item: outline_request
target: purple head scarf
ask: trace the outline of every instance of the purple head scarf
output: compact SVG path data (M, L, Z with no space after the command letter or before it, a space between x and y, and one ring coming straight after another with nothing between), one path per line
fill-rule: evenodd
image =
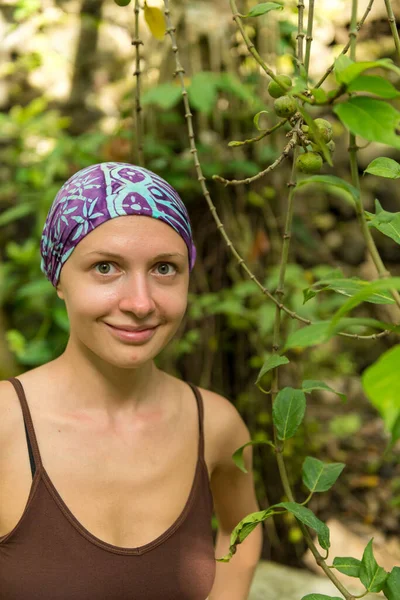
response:
M126 215L143 215L159 219L171 226L183 239L188 249L190 272L194 265L196 257L196 249L193 242L190 221L186 208L175 189L163 179L147 169L126 163L112 162L104 162L83 169L74 174L61 188L55 198L47 216L42 235L40 247L42 260L40 268L55 288L58 283L62 267L80 241L95 228L110 219Z

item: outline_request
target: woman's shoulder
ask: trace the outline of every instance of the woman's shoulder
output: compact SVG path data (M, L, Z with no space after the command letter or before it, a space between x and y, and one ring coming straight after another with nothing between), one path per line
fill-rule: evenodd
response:
M203 399L205 412L208 411L213 420L227 424L231 422L236 422L242 419L237 409L232 401L223 395L211 390L197 386L197 387L201 394Z
M12 383L6 380L0 380L0 459L8 454L4 450L8 448L17 431L23 427L23 421L20 403L16 392Z
M242 417L232 401L223 395L213 391L197 386L203 398L205 429L208 433L207 437L211 440L216 453L219 458L218 462L231 461L232 453L242 445L250 441L250 436L249 431Z

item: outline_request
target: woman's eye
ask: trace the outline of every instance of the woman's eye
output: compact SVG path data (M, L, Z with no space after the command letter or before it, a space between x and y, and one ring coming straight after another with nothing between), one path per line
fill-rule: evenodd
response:
M177 268L173 263L159 263L156 268L164 271L160 271L158 272L162 275L171 275L177 272L178 269ZM174 271L168 271L168 270L171 266L173 270Z
M94 268L97 269L97 267L101 267L105 266L107 267L112 266L112 263L106 262L100 262L96 264L95 263ZM100 271L96 271L99 273L105 275L109 273L109 271L106 271L102 270Z

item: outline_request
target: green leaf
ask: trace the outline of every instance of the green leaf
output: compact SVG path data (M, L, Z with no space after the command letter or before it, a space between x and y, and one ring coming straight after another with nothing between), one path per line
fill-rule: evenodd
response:
M301 180L296 184L295 189L296 190L309 184L320 184L328 186L332 186L337 187L343 190L349 194L352 200L356 201L359 197L359 190L346 181L336 176L330 175L314 175Z
M400 567L395 566L390 573L386 581L384 586L383 591L385 595L388 600L399 600L400 596L399 594L400 586Z
M203 71L194 75L188 88L188 94L190 103L196 110L208 114L213 110L217 98L218 86L214 73Z
M355 62L352 60L347 56L343 54L342 54L335 60L334 65L334 71L337 82L338 80L338 76L340 76L343 71Z
M391 429L391 437L390 446L393 446L400 438L400 410L399 408L399 413Z
M324 594L312 593L314 594L309 594L303 597L301 600L343 600L343 598L328 596Z
M367 167L364 171L364 173L368 173L379 176L387 178L394 179L400 178L400 164L396 161L390 158L380 157L381 158L374 159Z
M376 214L374 215L366 211L365 212L368 218L368 225L377 229L382 233L392 239L397 243L400 244L400 212L392 213L384 210L377 199L375 199Z
M215 559L219 562L228 562L236 552L238 544L242 543L246 538L257 526L260 523L271 517L274 513L271 506L269 509L252 513L239 522L237 526L232 531L230 539L230 546L228 554L221 558Z
M313 457L306 457L303 464L302 473L302 479L304 484L312 493L319 492L323 492L329 490L334 484L346 465L343 463L325 463Z
M298 104L298 109L313 135L313 138L315 142L319 147L326 162L331 166L333 166L332 158L331 153L328 148L318 129L318 128L315 124L314 119L304 108L301 104Z
M391 277L375 281L364 287L364 289L357 293L340 307L334 315L331 320L330 332L334 331L337 327L340 319L348 312L360 304L376 292L393 289L398 290L400 289L400 277Z
M265 129L259 127L259 120L261 115L264 114L269 114L269 111L263 110L261 111L260 111L254 116L253 121L256 127L259 131L264 131Z
M327 95L325 91L320 88L311 88L310 92L311 92L314 97L317 104L321 104L327 101Z
M310 325L302 327L289 335L283 350L285 352L291 348L304 348L326 342L338 331L344 331L349 330L354 333L360 333L352 331L356 328L364 327L392 331L396 333L400 333L400 326L389 323L379 321L375 319L367 318L341 318L333 323L330 321L324 321L316 322ZM370 297L372 293L370 292L365 297Z
M286 440L293 436L296 432L304 417L306 406L306 398L303 391L289 387L284 387L278 394L273 404L273 421L277 431L277 435L280 440Z
M307 326L305 326L293 332L288 337L283 351L285 351L291 348L303 348L315 345L326 341L330 323L329 321L320 321Z
M14 296L15 300L20 300L32 297L32 296L51 297L54 295L54 289L51 283L47 280L42 279L38 279L25 284L19 287L17 291Z
M303 304L304 304L317 295L317 291L311 290L313 289L310 288L308 288L303 290ZM322 291L323 290L318 290L318 291Z
M330 387L322 381L308 380L304 380L302 384L302 389L306 394L314 390L326 390L338 395L343 401L347 400L346 399L346 395L342 393L337 392Z
M333 435L339 439L343 439L351 437L358 433L362 426L362 422L361 418L359 414L355 412L344 415L339 415L331 420L329 424L329 430Z
M333 109L336 114L351 133L358 135L369 141L379 142L396 148L400 148L400 137L395 133L400 119L400 113L392 106L386 102L368 97L360 97L352 97L345 102L335 105Z
M349 332L360 333L354 330L354 328L367 327L379 329L392 331L395 333L400 333L400 326L380 321L370 318L342 318L339 323L337 327L335 326L335 331L341 330L345 331L348 330ZM330 332L327 338L329 339Z
M400 93L391 83L382 77L376 76L360 75L353 80L347 88L348 92L353 92L362 91L371 93L382 98L391 99L398 97Z
M371 283L370 282L354 277L348 279L335 277L331 279L323 279L313 284L311 289L317 292L329 290L333 290L338 293L351 297L364 288ZM380 292L371 295L366 301L377 304L393 304L395 301L389 292ZM320 286L324 286L320 289L315 289Z
M387 431L392 433L400 414L400 379L398 375L398 371L400 362L400 345L396 345L383 353L374 364L365 369L362 374L361 381L364 391L367 397L372 404L379 412L384 421Z
M4 226L28 215L36 211L37 210L36 206L32 203L22 203L3 211L0 217L0 226Z
M243 452L246 447L250 445L257 445L261 444L268 445L275 449L275 445L271 441L267 440L259 440L253 441L248 442L239 448L233 453L232 458L236 465L242 472L247 473L247 469L245 467L243 456Z
M330 546L330 534L329 529L326 524L319 520L310 509L293 502L282 502L269 508L280 507L284 507L303 523L316 531L318 536L319 543L323 549L328 550Z
M361 565L361 561L357 559L350 557L335 557L333 562L333 566L340 572L349 576L359 578L360 569Z
M269 356L265 361L259 373L256 382L256 386L263 376L269 371L281 365L289 363L289 360L284 356L274 354Z
M373 537L365 548L362 558L359 577L366 589L370 592L380 592L383 588L389 574L381 567L377 563L374 557L372 545Z
M246 15L242 15L243 18L253 17L257 17L265 14L273 10L283 10L283 5L275 2L265 2L257 5L253 7Z
M165 110L168 110L174 107L179 101L181 97L181 89L176 84L170 83L162 83L144 92L141 98L142 105L154 104Z
M298 93L302 93L306 91L308 86L307 85L307 80L306 76L304 77L296 76L293 81L291 88L290 86L290 95L294 95Z
M378 67L394 71L400 76L400 68L395 65L391 59L386 58L374 61L353 62L343 68L335 69L335 75L338 82L348 85L363 72L369 69Z
M216 75L215 79L215 83L218 89L224 92L231 94L247 103L249 105L254 105L257 100L254 94L252 86L241 81L238 76L233 73L224 72Z

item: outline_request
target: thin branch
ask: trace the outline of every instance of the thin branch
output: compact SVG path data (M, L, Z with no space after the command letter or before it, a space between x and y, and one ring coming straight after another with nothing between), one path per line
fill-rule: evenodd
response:
M305 34L304 33L303 25L304 5L304 0L298 0L297 9L298 7L298 32L296 37L297 41L297 60L298 60L297 64L303 64L303 46Z
M370 11L371 11L374 0L370 0L370 1L360 21L356 27L357 35L365 21ZM321 78L314 87L318 89L333 70L335 62L334 62L327 70ZM350 47L350 39L340 53L337 58L342 55L346 53Z
M296 180L296 162L300 149L298 145L294 150L290 179L287 185L289 188L287 213L283 237L283 241L277 290L275 292L276 296L282 301L284 294L284 288L286 269L288 260L290 244L292 232L292 225L294 206L294 200ZM275 311L275 315L272 346L273 352L277 352L279 348L279 343L281 320L281 310L277 304ZM294 139L296 144L298 138L298 129L301 128L297 125L294 130Z
M257 142L276 131L278 129L287 122L287 119L283 119L276 124L271 128L264 131L259 136L249 139L242 141L233 141L229 142L228 146L232 147L236 147L245 145Z
M357 33L358 33L357 26L357 18L358 4L358 0L352 0L352 4L351 17L349 34L350 50L350 56L351 60L356 61L356 55Z
M306 40L306 47L305 62L304 64L307 75L308 75L310 58L311 50L312 36L314 17L314 0L309 0L308 17L307 31Z
M143 140L142 106L140 100L140 45L143 45L143 41L139 37L139 0L135 0L135 6L134 10L135 16L135 25L134 38L131 44L135 46L135 67L134 76L136 77L135 100L135 131L136 135L133 136L132 145L132 156L135 156L135 152L136 150L138 164L143 167L144 163Z
M355 203L355 208L358 221L367 247L380 278L387 278L391 276L391 272L386 269L372 236L370 228L368 226L364 209L362 202L361 189L359 177L357 153L358 149L356 142L356 136L350 132L349 137L349 156L353 186L357 188L360 192ZM349 37L350 35L350 58L355 61L356 57L357 31L356 23L357 21L357 12L358 0L352 0L352 10ZM400 293L396 290L390 290L391 294L400 309Z
M394 39L396 49L399 56L400 58L400 41L399 34L397 29L396 20L393 11L392 5L390 0L385 0L386 10L387 10L388 18L392 35Z
M270 165L264 170L260 172L254 176L243 180L228 180L218 175L213 175L213 179L218 181L224 184L225 186L232 185L248 184L260 179L279 165L286 159L292 149L293 149L297 142L294 136L288 143L285 147L280 156Z
M285 275L288 260L293 218L295 189L296 183L296 161L300 148L296 146L294 153L290 179L288 183L289 189L287 213L285 225L284 242L281 256L278 287L276 294L283 298L284 292ZM354 600L353 596L346 589L328 567L316 547L306 526L298 520L298 523L307 544L314 556L317 563L324 571L327 576L340 591L347 600ZM283 455L284 442L278 439L276 428L274 424L273 428L277 462L280 475L285 494L290 502L295 502L289 480ZM281 310L277 305L275 313L273 337L272 349L273 353L278 353L280 342ZM272 385L272 403L274 402L279 389L278 384L279 370L273 368ZM297 136L296 127L294 133L295 139Z
M181 86L183 101L185 109L185 118L187 123L190 148L193 158L198 180L210 211L216 223L217 227L225 241L227 246L237 260L239 266L242 267L249 277L266 296L278 307L292 318L304 323L306 325L312 325L312 321L304 318L292 311L279 301L256 277L247 266L244 260L239 254L225 231L224 226L220 220L205 183L205 178L202 171L195 142L192 117L186 88L184 78L185 71L180 62L175 33L176 29L172 25L169 7L169 0L164 0L167 29L166 31L170 37L172 44L172 49L175 55L176 69L175 73L179 78ZM376 339L392 332L386 330L380 333L364 336L342 332L338 332L338 335L360 339Z
M248 49L251 54L255 59L268 76L281 86L285 91L289 91L290 87L283 82L278 80L277 76L263 60L257 51L253 43L250 39L245 30L241 21L241 16L238 11L237 6L235 0L230 0L231 9L233 14L233 18L236 23L239 30ZM302 100L307 103L313 103L313 100L306 96L300 93L296 93L295 95Z

